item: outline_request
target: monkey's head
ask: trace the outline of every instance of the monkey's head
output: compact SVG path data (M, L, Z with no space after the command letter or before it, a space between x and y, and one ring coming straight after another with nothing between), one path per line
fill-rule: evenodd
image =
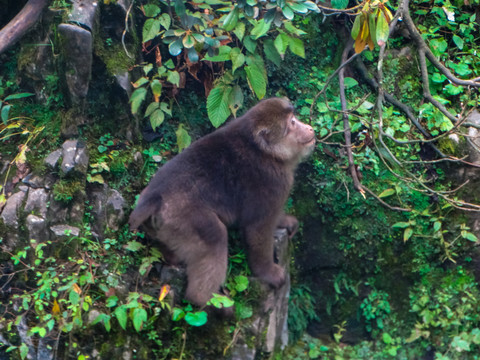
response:
M312 127L299 121L294 114L294 109L292 105L288 100L281 98L272 98L263 100L250 110L246 115L253 123L253 132L254 140L263 152L268 154L279 160L295 163L297 163L312 153L316 140L314 131Z

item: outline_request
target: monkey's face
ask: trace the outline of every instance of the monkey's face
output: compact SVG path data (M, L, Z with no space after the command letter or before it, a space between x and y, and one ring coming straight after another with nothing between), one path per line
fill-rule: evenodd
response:
M285 135L282 141L281 141L286 150L290 149L290 158L298 157L300 160L310 155L314 149L316 140L314 131L312 127L298 120L293 113L291 114L287 121L285 132Z
M312 127L299 121L291 111L288 114L276 119L266 126L261 129L257 135L259 137L258 141L263 151L282 161L297 163L312 153L316 142L315 135Z

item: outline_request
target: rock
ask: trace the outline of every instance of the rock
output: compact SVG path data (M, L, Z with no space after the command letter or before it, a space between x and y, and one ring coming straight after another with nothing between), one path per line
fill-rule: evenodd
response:
M68 225L55 225L50 227L50 229L53 233L56 236L60 237L77 236L80 234L80 229L76 227Z
M74 170L85 175L88 169L88 165L89 159L87 149L84 143L78 140L66 140L62 146L63 150L63 160L61 165L61 169L65 175Z
M47 213L47 209L48 195L45 189L41 188L36 189L30 189L24 210L26 214L34 212L44 218L46 217Z
M116 80L118 85L125 91L129 98L130 98L132 91L132 87L131 82L129 77L129 73L130 72L126 71L115 75Z
M93 0L74 0L72 10L68 17L69 22L77 23L84 27L89 28L90 32L94 29L95 19L97 14L98 6L97 1Z
M258 352L272 353L278 349L283 349L288 343L288 330L287 326L288 308L288 301L290 289L290 278L288 275L285 285L280 288L275 290L264 284L255 278L251 279L251 284L256 283L261 290L259 304L251 320L250 325L246 326L236 345L232 348L232 359L254 359ZM275 234L275 253L278 260L278 264L284 268L287 274L289 274L290 253L289 251L287 230L283 229L278 229ZM254 349L250 349L245 345L248 338L255 338L258 342Z
M233 349L232 352L230 359L233 360L255 360L256 350L254 349L249 348L246 344L240 344Z
M5 225L18 229L19 223L18 224L19 219L18 212L22 205L24 199L26 195L26 191L22 190L10 196L7 200L4 208L1 214L1 218L2 218Z
M45 163L50 167L54 169L55 169L59 160L62 155L62 149L58 149L49 154L45 160Z
M106 183L89 191L89 200L92 207L91 212L95 221L93 224L93 231L102 236L107 228L113 230L118 230L125 220L126 201L118 191L110 189Z
M79 26L71 24L60 24L57 29L63 38L63 51L65 59L65 73L67 85L71 96L72 102L77 105L87 96L91 75L93 39L91 32Z
M126 202L122 195L116 190L110 190L108 198L106 202L107 225L110 229L114 230L118 230L125 220L125 214Z
M23 183L31 188L43 188L45 183L44 177L43 179L42 177L32 174L34 173L29 173L22 181Z
M30 214L26 219L26 226L29 234L29 238L37 241L38 242L46 242L49 238L45 219L41 217Z

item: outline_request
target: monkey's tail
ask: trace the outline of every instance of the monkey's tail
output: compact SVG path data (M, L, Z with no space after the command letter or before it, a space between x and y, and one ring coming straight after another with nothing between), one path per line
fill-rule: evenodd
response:
M130 229L133 230L137 229L153 215L157 211L162 199L157 198L149 197L146 201L140 201L136 207L130 215L129 220Z

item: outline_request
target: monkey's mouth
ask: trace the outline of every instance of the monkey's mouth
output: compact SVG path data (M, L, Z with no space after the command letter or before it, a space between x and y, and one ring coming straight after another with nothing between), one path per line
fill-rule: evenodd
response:
M305 145L311 145L315 144L316 140L316 138L315 134L312 138L303 143Z

